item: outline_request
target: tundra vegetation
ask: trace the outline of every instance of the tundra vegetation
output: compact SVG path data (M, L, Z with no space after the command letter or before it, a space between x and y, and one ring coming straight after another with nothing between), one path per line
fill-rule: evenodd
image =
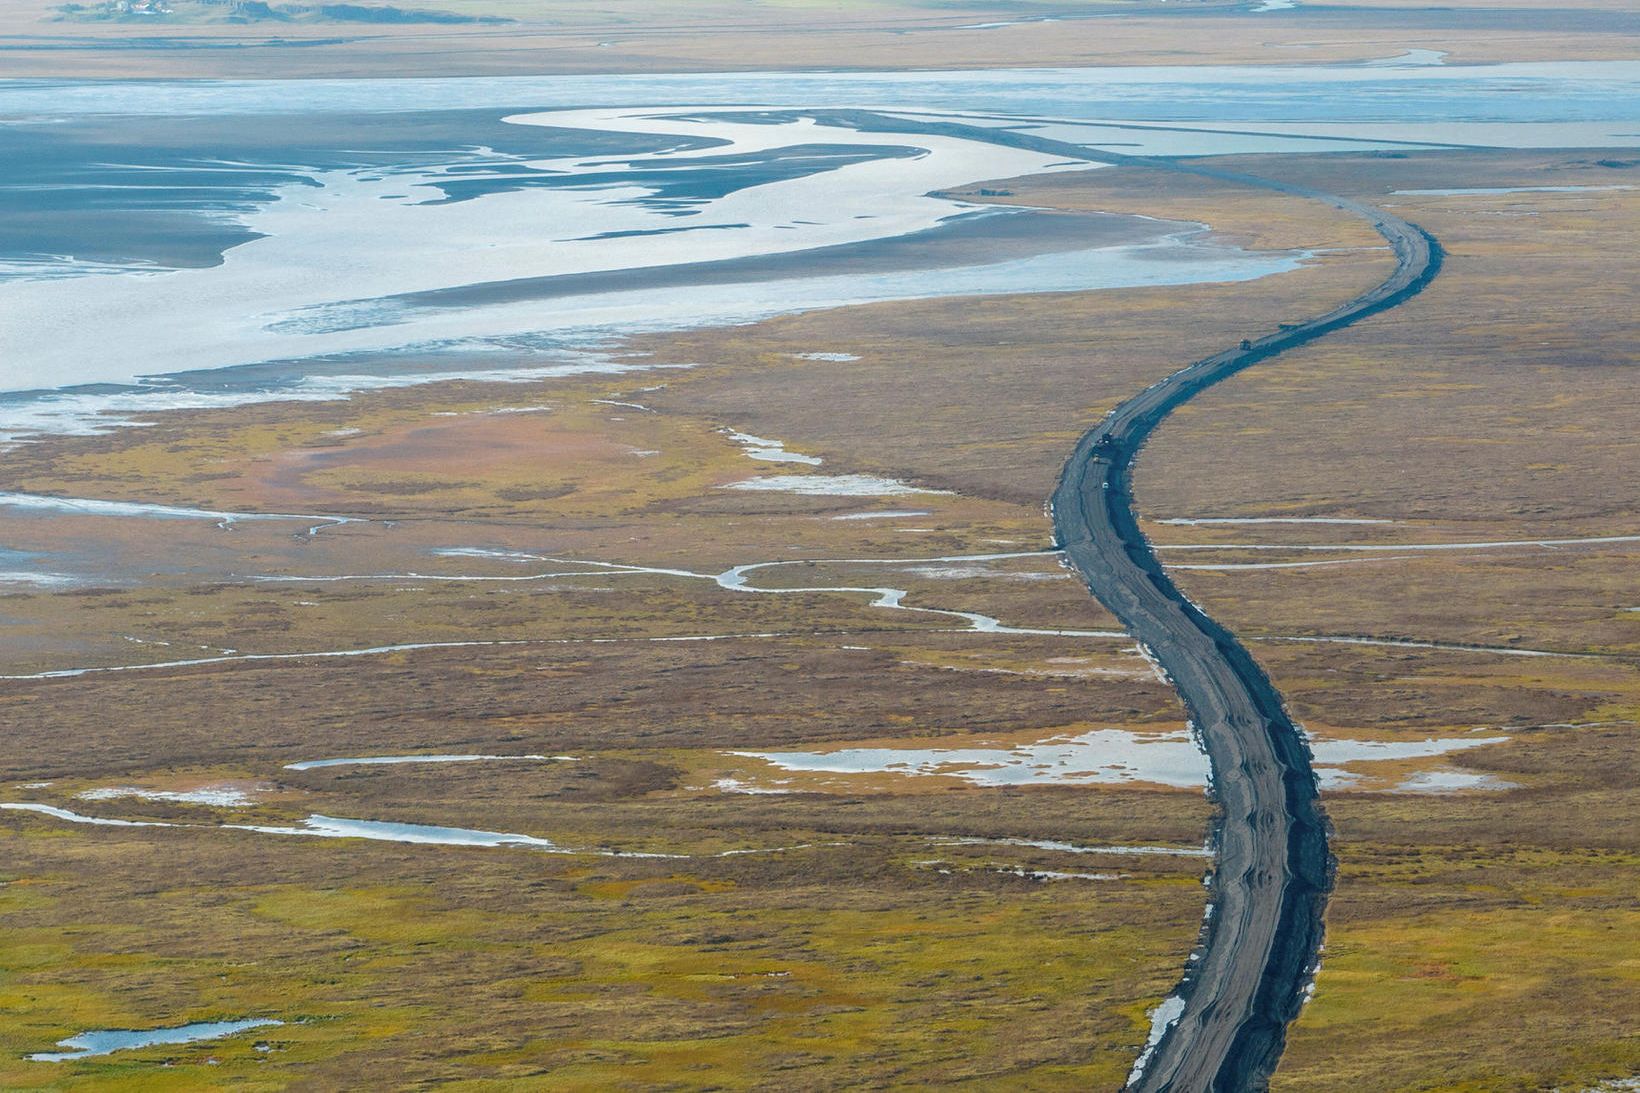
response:
M1016 756L1099 729L1176 735L1184 718L1168 688L1051 556L1041 505L1076 434L1118 401L1190 359L1327 307L1381 278L1389 262L1374 234L1322 207L1192 179L1124 169L977 185L969 199L1199 220L1246 247L1312 251L1304 270L1250 284L882 305L632 341L611 350L627 363L687 367L538 384L444 384L337 401L175 413L101 436L41 441L8 451L0 488L241 512L342 513L357 522L157 520L7 511L7 548L98 578L2 595L0 800L73 812L0 811L0 1086L132 1088L183 1087L455 1083L573 1088L983 1084L988 1088L1115 1088L1197 936L1211 807L1198 788L1153 783L979 785L996 760L789 771L759 753L947 749ZM1597 152L1429 152L1226 162L1390 206L1443 239L1448 272L1409 307L1248 372L1180 412L1143 455L1137 487L1150 530L1187 594L1249 642L1317 743L1506 740L1424 758L1352 763L1325 794L1340 866L1316 996L1293 1029L1278 1089L1583 1089L1637 1073L1634 738L1640 711L1632 323L1638 168L1630 155ZM436 1L427 4L22 0L0 13L7 76L424 75L1364 61L1428 49L1451 62L1633 58L1639 29L1626 1L1324 5L1264 13L1216 0L1015 5ZM79 1031L261 1016L284 1021L237 1038L54 1064L24 1059ZM389 821L551 841L491 846L317 838L315 816ZM912 492L856 497L728 488L786 472L890 479ZM291 769L317 759L396 755L517 757ZM748 433L821 464L751 460ZM1395 191L1568 186L1592 191L1451 194Z
M1188 360L1328 306L1379 280L1390 261L1368 229L1323 207L1203 180L1125 168L986 184L996 201L1202 220L1247 247L1314 251L1301 271L1249 283L876 305L630 341L614 349L626 362L685 367L515 385L444 384L311 402L170 413L105 435L41 440L9 451L0 488L201 508L358 516L343 526L17 514L9 547L94 564L102 581L5 594L4 799L156 826L85 825L20 810L2 812L0 1085L145 1088L162 1060L177 1087L434 1081L739 1087L980 1082L999 1089L1118 1086L1197 936L1211 805L1200 790L1147 783L980 786L964 769L797 773L746 754L859 747L1016 749L1104 728L1177 733L1184 714L1140 656L1052 557L1041 505L1076 434L1116 402ZM1435 286L1403 309L1238 376L1167 423L1141 461L1136 487L1151 533L1189 595L1249 642L1315 740L1509 739L1441 756L1357 764L1325 797L1340 867L1316 995L1294 1028L1278 1088L1581 1088L1640 1068L1633 905L1640 616L1634 593L1635 484L1634 332L1625 319L1640 220L1635 190L1402 196L1394 190L1629 183L1634 166L1593 153L1422 152L1281 159L1290 180L1391 205L1444 240L1450 265ZM49 1065L22 1058L83 1030L262 1016L286 1022L233 1038ZM318 815L531 835L555 846L454 846L271 834ZM886 477L920 491L872 498L724 488L781 473ZM408 753L567 757L290 769L298 761ZM1030 633L976 631L964 617L876 605L882 586L904 590L902 606L977 613ZM758 462L733 433L773 439L820 465ZM752 571L749 592L713 575L765 561L801 563ZM208 663L28 679L42 673L192 660ZM1382 522L1182 524L1199 518ZM255 658L433 645L347 657ZM244 798L185 799L203 786Z

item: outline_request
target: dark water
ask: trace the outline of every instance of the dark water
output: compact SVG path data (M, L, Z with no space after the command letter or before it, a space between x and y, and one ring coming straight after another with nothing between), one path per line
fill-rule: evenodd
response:
M55 256L115 265L199 268L218 265L225 250L260 237L235 219L275 200L282 188L319 185L311 176L322 171L376 169L384 175L432 176L448 201L463 201L512 188L553 183L554 178L516 161L527 158L633 155L679 145L678 139L509 125L500 120L504 112L495 109L354 115L298 114L227 118L77 118L50 125L0 124L0 259L25 262ZM717 185L747 184L756 164L720 165ZM493 179L455 178L438 184L440 170L464 176L487 169ZM680 179L665 188L667 198L681 202L689 197ZM782 165L787 172L804 169L794 163Z

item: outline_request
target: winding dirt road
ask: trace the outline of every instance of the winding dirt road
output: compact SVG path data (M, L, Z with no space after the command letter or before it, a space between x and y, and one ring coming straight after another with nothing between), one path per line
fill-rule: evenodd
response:
M1398 269L1383 284L1325 315L1194 363L1124 403L1082 438L1066 466L1053 501L1056 535L1093 592L1151 652L1178 689L1210 760L1220 814L1212 914L1204 931L1202 952L1181 989L1185 1009L1156 1045L1132 1089L1148 1091L1262 1089L1280 1058L1287 1024L1295 1017L1319 951L1331 862L1307 746L1267 676L1232 634L1189 602L1174 586L1136 523L1131 488L1133 458L1169 412L1212 384L1273 355L1400 303L1421 289L1438 271L1441 252L1431 237L1408 223L1326 195L1305 193L1370 217L1395 250Z
M1128 1088L1144 1093L1263 1090L1283 1051L1286 1027L1297 1014L1318 957L1333 866L1307 745L1267 675L1232 634L1186 599L1170 580L1135 519L1131 468L1138 451L1169 413L1202 391L1261 361L1400 304L1420 291L1440 272L1441 251L1436 239L1416 226L1373 207L1322 192L1188 163L1106 153L1013 131L854 113L845 123L949 134L1123 166L1184 172L1316 200L1369 220L1394 250L1396 269L1383 283L1322 315L1192 363L1123 403L1081 438L1064 469L1051 504L1058 541L1093 593L1149 651L1173 681L1210 760L1219 815L1210 913L1198 955L1177 992L1184 1008L1151 1049Z

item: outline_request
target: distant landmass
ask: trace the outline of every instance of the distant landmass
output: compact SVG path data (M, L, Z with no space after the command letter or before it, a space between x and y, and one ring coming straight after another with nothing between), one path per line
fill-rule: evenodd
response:
M464 14L438 10L359 4L271 4L263 0L106 0L100 3L66 3L57 8L62 18L78 21L199 22L254 23L260 22L303 23L430 24L454 25L512 23L513 19L497 16Z

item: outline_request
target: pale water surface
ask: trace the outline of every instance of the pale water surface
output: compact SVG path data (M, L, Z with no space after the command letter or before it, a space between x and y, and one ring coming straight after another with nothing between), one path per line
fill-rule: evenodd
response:
M461 376L530 379L646 366L608 360L599 350L629 332L751 320L804 308L947 294L1054 291L1263 277L1297 267L1304 255L1250 254L1183 230L1142 241L986 257L960 244L961 231L996 213L939 194L988 179L1091 166L942 134L866 131L826 111L845 106L888 110L906 119L1024 127L1049 137L1141 155L1391 148L1406 142L1640 144L1640 64L1625 62L1448 66L1407 55L1385 64L912 73L778 74L203 83L0 81L0 116L26 170L0 184L0 200L55 200L58 213L95 208L103 236L133 239L129 255L74 256L99 238L42 238L39 218L0 231L0 441L34 432L86 431L147 410L228 405L263 398L325 399L375 387ZM118 149L83 136L112 113L137 130L241 118L260 126L262 145L235 144L233 159L213 158L220 134L158 161L136 135ZM372 117L380 147L301 150L311 119ZM138 229L157 206L202 225L184 260ZM931 265L888 258L896 241L931 232L946 242ZM424 131L452 132L448 147L391 148ZM120 353L108 353L108 328L121 329ZM490 143L461 143L464 126Z
M30 1061L51 1062L66 1062L120 1051L159 1045L174 1045L218 1039L256 1028L281 1026L284 1022L274 1019L262 1018L231 1021L200 1022L178 1026L145 1030L97 1030L85 1032L58 1042L57 1046L70 1049L62 1052L42 1052L29 1055Z

